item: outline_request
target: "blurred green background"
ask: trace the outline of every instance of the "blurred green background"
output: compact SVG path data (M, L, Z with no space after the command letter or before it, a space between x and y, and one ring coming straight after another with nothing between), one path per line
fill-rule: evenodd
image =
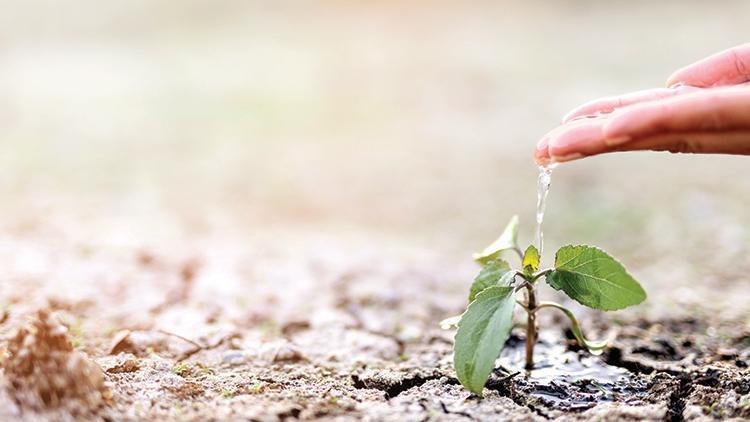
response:
M531 240L537 170L531 158L534 143L569 109L592 98L663 85L671 71L709 54L750 40L750 2L624 1L613 2L389 1L138 1L122 2L76 1L3 2L0 17L0 191L7 232L62 219L68 224L139 222L135 230L155 236L232 229L253 232L274 229L343 233L367 233L444 252L469 255L493 239L513 213L521 214L523 239ZM554 173L545 230L549 250L566 241L598 244L618 255L652 288L657 284L748 287L750 224L750 157L677 156L661 153L628 153L593 158L559 167Z

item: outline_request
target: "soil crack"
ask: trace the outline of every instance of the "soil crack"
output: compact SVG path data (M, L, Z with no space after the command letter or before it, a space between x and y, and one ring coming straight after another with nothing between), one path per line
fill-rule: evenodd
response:
M668 409L665 420L671 422L679 422L684 421L684 412L687 399L693 390L692 379L688 374L684 374L679 377L679 384L676 390L669 397Z
M625 359L624 356L623 350L617 347L612 347L605 352L605 363L612 366L623 368L632 373L638 374L649 375L656 373L665 373L677 377L683 376L686 372L682 370L663 368L658 367L639 360Z
M395 380L383 377L362 377L354 373L351 377L353 382L353 386L358 389L376 389L384 392L387 400L394 398L407 391L413 388L418 387L430 381L439 379L444 376L440 374L428 375L427 376L417 375L406 377L399 380Z
M474 420L474 417L468 413L460 411L453 411L449 410L447 406L443 401L439 401L440 406L443 413L448 414L457 415L461 416Z
M520 372L516 372L501 378L489 380L485 386L485 388L496 391L502 396L509 398L518 406L527 408L539 416L545 419L551 419L543 410L531 403L527 394L516 385L513 378L521 373Z

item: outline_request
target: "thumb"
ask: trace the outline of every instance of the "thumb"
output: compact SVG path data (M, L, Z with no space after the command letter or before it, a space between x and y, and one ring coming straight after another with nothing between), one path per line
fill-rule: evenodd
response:
M707 87L738 84L750 81L750 42L715 54L685 67L675 72L668 79L666 85L670 87L679 84L689 85L697 87Z

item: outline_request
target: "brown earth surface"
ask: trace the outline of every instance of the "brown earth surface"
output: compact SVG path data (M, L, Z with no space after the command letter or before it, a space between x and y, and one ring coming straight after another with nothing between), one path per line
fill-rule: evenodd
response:
M53 341L37 333L37 355L46 360L46 349L60 349L72 361L81 356L99 366L103 374L83 375L74 365L58 364L50 377L71 378L84 387L103 375L107 388L103 399L86 399L98 387L41 405L32 399L42 378L11 370L19 346L6 344L0 411L3 419L60 420L84 417L109 420L282 420L288 418L358 420L563 419L685 419L720 417L750 418L750 331L744 321L712 316L642 317L635 313L588 313L584 323L587 332L601 337L615 329L616 340L603 356L595 357L579 349L559 314L545 314L541 320L542 332L537 350L538 369L529 374L522 372L523 330L514 331L481 400L458 385L451 363L452 332L439 329L437 321L462 310L465 284L455 282L474 270L468 262L413 249L372 249L372 239L339 239L311 234L301 243L279 234L223 247L205 238L185 242L211 252L179 253L180 247L160 249L110 249L58 240L54 249L27 233L4 258L21 264L33 259L37 274L14 277L13 289L2 289L3 317L0 334L11 339L19 326L39 332L36 309L43 309L60 323ZM61 334L75 347L44 345L58 341ZM556 296L549 288L542 295Z
M739 0L712 3L693 0L649 2L449 1L199 1L135 0L124 2L31 0L4 5L0 20L0 420L274 420L293 419L390 420L535 419L653 420L750 419L750 231L748 158L632 153L583 160L555 169L545 223L546 264L556 248L566 243L598 245L617 257L644 286L650 297L641 305L611 314L586 310L544 286L539 296L571 306L593 339L616 333L614 345L599 358L581 352L570 339L567 322L554 311L541 314L540 367L529 375L518 370L524 329L516 327L481 400L460 387L451 368L453 332L440 329L437 322L463 311L469 283L478 270L470 257L494 238L513 214L521 215L521 241L528 243L533 227L537 170L530 159L534 143L570 108L593 98L661 86L672 71L704 56L750 39L750 3Z

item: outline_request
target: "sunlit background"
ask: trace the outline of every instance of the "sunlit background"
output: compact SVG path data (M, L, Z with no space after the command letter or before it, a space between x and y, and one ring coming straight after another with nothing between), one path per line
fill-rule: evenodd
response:
M438 1L143 1L118 2L3 1L0 17L0 199L4 251L14 250L14 240L25 238L59 242L61 249L77 243L139 247L210 237L216 239L284 233L303 243L306 236L357 237L376 250L397 245L463 259L495 238L511 215L520 214L524 243L532 238L537 170L531 158L535 143L569 109L592 98L663 85L671 71L709 54L750 40L750 3L685 1L562 2ZM684 304L703 301L706 293L681 293L680 287L700 285L722 298L734 291L750 291L750 208L750 157L677 156L661 153L629 153L594 158L562 166L554 171L545 230L549 252L564 242L596 243L620 257L652 292L666 289L665 300ZM33 272L40 261L32 259L2 264ZM198 239L189 248L208 254Z

